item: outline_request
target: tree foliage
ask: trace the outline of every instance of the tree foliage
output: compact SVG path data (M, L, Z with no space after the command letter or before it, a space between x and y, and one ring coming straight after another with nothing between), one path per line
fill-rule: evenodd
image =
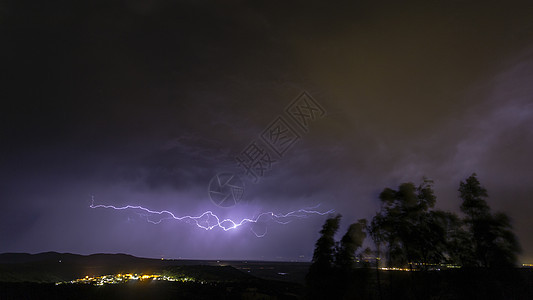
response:
M482 187L479 181L474 173L463 182L462 180L460 183L460 187L458 191L460 192L460 197L463 201L461 205L461 211L467 215L467 221L471 221L475 219L479 219L484 218L490 215L490 209L485 199L489 197L486 189Z
M315 250L313 256L313 266L321 271L325 271L331 268L335 258L335 241L334 236L338 230L341 217L341 214L334 217L327 219L320 232L321 236L317 241L315 246Z
M356 252L363 244L366 234L365 230L367 226L367 219L359 219L358 222L351 224L348 229L346 233L342 238L339 245L336 250L335 264L338 268L346 270L352 269L355 261Z
M306 278L307 284L310 289L310 293L309 298L323 299L327 295L330 297L341 297L343 291L347 289L347 285L352 277L352 273L356 256L356 252L362 245L366 236L367 220L361 219L357 222L350 225L347 231L338 244L335 240L335 235L338 230L341 217L341 214L337 216L327 219L320 232L321 237L316 241L312 264Z
M433 182L425 178L419 186L412 183L402 183L397 190L385 188L379 196L382 203L382 208L372 220L369 231L378 249L385 245L387 263L391 266L405 266L418 261L439 263L443 258L443 250L446 246L446 226L448 222L449 215L443 212L430 210L435 206L436 198L432 186Z
M486 189L482 186L474 173L463 182L460 183L459 193L462 200L461 210L466 216L464 222L468 232L467 237L471 239L472 245L468 254L469 258L465 265L477 267L494 267L511 266L516 264L516 257L520 250L520 246L517 239L512 230L510 219L506 214L502 213L492 214L489 206L486 201L488 194Z
M383 257L390 267L407 267L423 270L436 267L440 268L443 263L469 267L457 273L469 280L469 271L481 274L504 271L512 275L513 269L509 268L515 265L520 246L512 230L511 219L504 213L492 213L487 201L488 193L478 180L475 173L459 184L459 195L462 200L460 209L464 214L463 218L453 213L435 209L436 197L433 188L433 182L425 177L419 185L409 182L400 184L396 189L386 188L379 194L381 208L367 225L367 220L362 219L350 225L339 242L335 242L335 235L339 228L341 215L327 219L320 232L321 236L316 242L312 265L306 279L310 291L309 298L363 298L365 294L370 298L380 298L384 295L397 295L390 290L392 283L388 275L383 285L380 274L380 262ZM367 268L369 264L360 264L363 268L354 268L358 250L362 247L367 236L375 243L376 265L375 295L367 288L368 278ZM416 289L412 276L407 294L414 294L426 295L424 291L427 284L423 281ZM368 256L372 251L367 247L360 255L364 253ZM506 269L482 269L486 267L506 267ZM499 281L489 276L489 280ZM469 290L469 284L464 290ZM484 267L476 269L471 267Z
M461 210L466 216L462 219L452 213L434 209L436 198L433 189L433 182L425 177L419 186L409 182L401 184L397 189L386 188L378 195L382 205L380 210L371 221L368 231L375 244L378 256L383 250L388 266L410 266L414 262L422 262L428 264L451 263L467 266L481 267L504 266L513 266L516 262L516 256L520 249L518 241L514 235L509 217L502 213L492 214L489 206L486 201L488 194L486 189L480 183L475 173L460 184L459 190L462 201Z

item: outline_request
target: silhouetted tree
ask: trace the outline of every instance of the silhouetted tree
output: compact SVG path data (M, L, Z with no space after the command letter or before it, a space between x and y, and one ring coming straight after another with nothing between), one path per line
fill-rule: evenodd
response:
M339 269L347 271L352 269L355 261L356 252L362 245L366 236L366 229L367 219L359 219L358 222L351 224L348 229L346 233L342 238L336 252L335 264Z
M468 268L439 275L430 272L410 273L409 277L398 273L389 272L384 285L384 295L379 270L382 253L387 258L388 266L404 266L408 264L413 269L413 263L427 263L416 266L422 269L445 262L468 266L494 267L511 266L516 263L516 256L520 249L519 244L512 230L510 218L502 213L492 214L486 200L488 194L474 174L460 184L459 192L462 200L461 211L466 215L463 220L455 214L434 209L436 198L432 187L433 182L425 178L419 186L409 182L399 185L397 189L385 188L380 194L381 207L369 224L363 219L349 226L348 230L339 243L335 243L334 236L339 227L340 215L327 220L320 232L321 236L316 243L312 266L306 280L311 289L311 298L365 298L400 297L425 299L433 295L439 297L450 292L441 288L461 284L460 288L452 291L452 295L477 294L476 286L490 280L496 286L502 282L515 282L507 277L520 280L520 276L511 269L488 270ZM354 268L354 260L368 233L375 245L377 290L368 281L368 268ZM505 289L495 288L496 293L508 293ZM502 270L506 274L498 277ZM493 295L493 291L484 295Z
M367 229L370 236L375 245L376 249L376 278L378 290L378 295L381 300L382 298L382 293L381 280L379 268L380 268L381 252L381 247L383 243L385 238L385 234L382 229L383 217L378 213L372 220L370 224Z
M490 230L492 246L488 252L488 258L489 266L494 267L502 267L515 266L517 262L517 255L520 253L521 249L519 242L512 230L512 227L510 219L505 213L496 213L491 218Z
M313 256L313 265L320 269L328 269L332 268L334 260L335 254L335 241L334 236L338 230L341 217L340 214L332 218L327 219L320 232L321 236L317 241L315 246L315 250Z
M445 221L446 235L446 249L444 254L446 257L446 261L456 265L460 265L465 266L472 265L472 259L473 247L471 237L464 227L464 221L457 216L456 214L447 212L447 216Z
M327 219L320 232L321 236L316 242L313 257L312 264L306 277L307 284L310 289L310 293L308 296L311 298L321 298L326 293L335 291L335 279L333 265L335 258L335 241L334 237L339 227L341 216L339 213L337 216Z
M415 261L434 262L440 262L444 258L443 253L446 246L446 231L447 215L443 212L429 210L435 206L436 199L432 187L433 182L425 177L420 185L416 186L412 183L403 183L395 190L386 187L380 195L382 207L371 223L370 233L379 251L384 244L386 252L388 265L403 266Z
M424 212L420 214L410 236L411 252L410 257L412 261L422 262L427 263L419 267L425 270L428 266L428 264L438 264L444 261L447 250L447 224L450 217L449 213L437 210L433 211Z
M459 187L460 196L463 201L461 205L461 211L467 215L467 221L471 221L475 219L479 219L490 215L490 209L485 200L488 196L487 190L483 187L481 185L477 178L474 172L470 177L465 180L460 182L460 189Z
M366 237L367 223L366 219L361 219L349 226L347 231L342 238L339 243L335 242L334 236L339 227L341 216L337 216L327 219L320 232L321 236L317 241L315 247L312 264L306 278L309 293L307 297L321 299L328 297L333 298L352 297L356 294L362 292L366 294L367 290L367 274L366 270L360 269L355 273L355 259L357 251L362 245Z
M516 264L516 256L520 251L520 246L516 237L513 232L509 217L502 213L491 214L490 208L486 201L488 197L487 191L480 183L475 173L460 183L459 193L462 200L461 210L466 216L464 220L472 243L470 258L466 262L471 266L491 267L510 266Z

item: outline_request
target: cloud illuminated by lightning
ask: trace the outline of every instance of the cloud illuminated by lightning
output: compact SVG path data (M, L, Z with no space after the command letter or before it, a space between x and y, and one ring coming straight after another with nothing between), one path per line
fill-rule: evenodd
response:
M154 224L158 224L165 220L171 220L186 221L195 225L200 228L207 230L211 230L218 228L227 231L234 229L246 224L252 224L260 222L265 222L269 220L281 224L287 224L298 218L306 218L312 215L325 215L335 212L331 210L324 212L314 210L320 205L313 207L301 209L282 214L276 214L273 212L264 212L252 218L245 218L237 222L230 219L225 219L221 220L218 216L211 211L206 211L199 215L195 216L186 215L184 216L177 216L173 213L167 210L157 211L140 206L129 205L118 207L112 205L94 204L94 195L90 207L92 209L101 208L117 210L133 210L142 211L147 218L147 221ZM252 229L251 231L258 237L262 237L266 235L266 232L259 234ZM151 220L148 216L156 216L157 214L161 217L156 221Z

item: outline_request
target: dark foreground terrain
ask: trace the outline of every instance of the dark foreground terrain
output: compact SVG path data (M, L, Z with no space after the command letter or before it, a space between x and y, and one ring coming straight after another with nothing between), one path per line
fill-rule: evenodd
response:
M284 283L252 280L253 281L229 282L203 284L191 282L184 283L170 282L147 282L129 283L113 285L95 286L84 284L58 285L47 283L0 283L0 299L298 299L302 292L296 286Z
M64 253L48 252L34 255L15 253L0 254L0 299L207 299L298 299L304 292L303 282L309 263L226 261L163 260L140 258L123 254L96 254L87 256ZM176 277L188 278L193 281L165 281L147 280L97 286L90 284L79 283L55 284L59 282L67 282L81 278L120 273L141 274L164 274Z
M122 254L97 254L87 256L49 252L38 254L0 254L0 299L216 299L409 299L533 299L533 269L459 269L443 271L412 272L380 271L378 283L376 269L356 269L342 278L324 276L321 287L305 287L304 280L310 263L298 263L243 261L202 261L145 259ZM164 274L178 278L187 278L192 280L180 281L135 280L117 284L105 284L100 286L84 283L67 283L56 285L57 282L66 282L80 278L120 273L143 274Z
M317 283L318 287L306 287L305 296L310 299L427 299L453 300L460 299L468 300L477 299L481 300L490 299L499 299L503 300L512 299L533 299L533 269L516 268L502 269L485 269L481 268L469 269L459 269L436 271L416 271L412 272L396 271L379 271L380 279L378 283L376 270L360 268L341 278L334 278L323 277L321 281Z

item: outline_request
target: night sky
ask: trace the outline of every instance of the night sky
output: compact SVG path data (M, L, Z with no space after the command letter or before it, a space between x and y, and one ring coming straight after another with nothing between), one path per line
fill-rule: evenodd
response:
M156 258L310 260L318 232L327 216L311 215L284 225L267 220L226 231L216 227L208 232L186 221L166 220L155 226L139 211L90 208L91 203L117 206L138 205L155 210L168 210L177 215L199 215L208 209L222 218L249 219L263 212L284 213L320 204L318 211L334 210L343 215L341 231L359 218L371 218L379 208L379 191L410 181L418 184L424 175L434 180L438 208L458 212L461 201L458 196L459 182L475 172L488 190L491 209L509 214L524 250L520 262L533 262L533 20L532 1L335 1L195 1L191 0L61 1L12 0L0 2L0 216L0 252L24 252L123 253ZM300 137L285 151L255 183L234 158L255 141L261 143L261 133L280 116ZM210 179L221 172L240 174L246 190L239 204L225 208L214 205L208 193ZM301 129L285 110L304 90L325 110ZM268 232L260 239L252 232Z

